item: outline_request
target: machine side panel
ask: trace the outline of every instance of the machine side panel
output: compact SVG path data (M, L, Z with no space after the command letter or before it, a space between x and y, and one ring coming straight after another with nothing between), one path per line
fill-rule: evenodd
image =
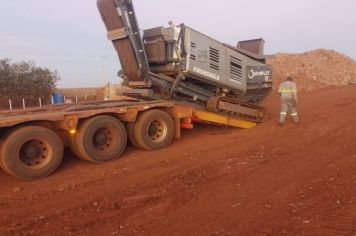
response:
M226 47L221 43L213 39L190 28L186 27L185 30L185 47L188 54L186 60L187 62L186 73L195 79L215 85L221 88L229 89L239 93L244 93L246 89L246 76L244 72L246 69L246 65L244 62L244 56L233 50Z

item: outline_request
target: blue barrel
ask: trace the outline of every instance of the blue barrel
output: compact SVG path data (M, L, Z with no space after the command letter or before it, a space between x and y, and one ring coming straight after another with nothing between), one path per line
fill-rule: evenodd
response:
M53 100L53 104L64 104L64 96L60 94L52 94Z

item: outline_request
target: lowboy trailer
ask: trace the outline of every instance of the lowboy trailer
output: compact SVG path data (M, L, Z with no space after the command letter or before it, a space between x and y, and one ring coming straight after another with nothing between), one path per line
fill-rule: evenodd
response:
M128 141L139 148L150 150L164 148L170 145L174 138L181 138L181 128L192 128L192 122L197 121L213 122L241 128L252 128L256 123L231 118L169 101L162 100L146 101L129 99L125 100L68 105L49 106L45 108L0 112L0 138L1 142L0 165L5 172L18 178L26 180L35 180L49 176L58 168L62 161L64 147L68 146L76 156L83 160L95 163L102 163L115 160L122 156Z

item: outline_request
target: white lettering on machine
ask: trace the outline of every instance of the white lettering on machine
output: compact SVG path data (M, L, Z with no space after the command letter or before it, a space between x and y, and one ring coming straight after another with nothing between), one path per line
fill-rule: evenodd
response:
M220 76L211 72L205 70L197 67L195 67L194 66L193 71L199 74L203 75L212 79L215 80L219 81L220 80Z

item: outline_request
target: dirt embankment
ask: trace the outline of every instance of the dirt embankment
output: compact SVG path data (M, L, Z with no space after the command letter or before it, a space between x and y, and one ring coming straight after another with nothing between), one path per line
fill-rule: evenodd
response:
M334 86L342 86L354 83L356 83L356 61L344 55L334 51L322 49L312 51L301 54L278 54L268 59L268 64L273 68L273 77L275 86L277 86L288 76L292 76L298 84L299 90L307 91L311 91Z
M356 86L300 94L300 108L301 122L298 126L288 123L283 128L276 125L279 109L278 97L270 96L265 105L270 112L271 120L252 129L244 130L213 126L198 126L192 131L183 131L183 139L177 140L167 149L151 152L128 148L122 159L103 165L94 165L76 159L68 151L64 163L56 174L44 180L29 183L16 180L0 171L0 235L194 235L299 236L356 236L356 148L355 144L356 124Z

